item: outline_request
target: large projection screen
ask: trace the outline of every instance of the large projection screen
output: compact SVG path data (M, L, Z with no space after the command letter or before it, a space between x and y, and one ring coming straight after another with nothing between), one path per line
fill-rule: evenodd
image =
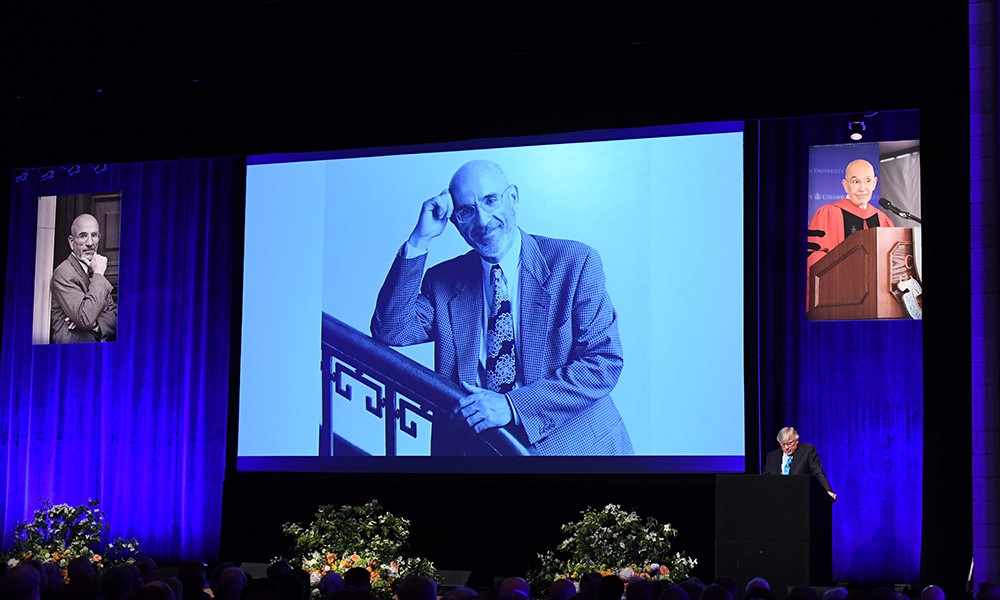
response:
M238 470L390 472L740 472L744 471L743 156L742 123L710 123L609 132L581 132L571 136L468 141L460 145L254 157L248 158L237 460ZM351 401L332 391L332 430L351 452L322 454L324 386L329 386L321 351L324 313L369 336L376 299L394 258L414 228L422 202L442 192L458 167L475 159L495 162L517 190L516 223L527 234L582 242L599 254L620 337L622 368L611 393L634 450L629 455L505 456L473 459L431 455L427 424L411 411L405 418L416 421L417 437L397 433L391 453L386 451L386 415L365 408L364 392ZM453 223L429 245L426 268L471 251ZM435 369L434 342L396 349L429 369ZM530 350L521 359L533 361Z

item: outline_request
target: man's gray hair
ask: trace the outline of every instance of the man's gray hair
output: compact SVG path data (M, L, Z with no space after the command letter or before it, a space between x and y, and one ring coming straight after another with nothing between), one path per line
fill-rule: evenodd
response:
M798 439L799 436L797 432L794 427L787 426L778 431L777 440L780 444L787 440L794 439Z

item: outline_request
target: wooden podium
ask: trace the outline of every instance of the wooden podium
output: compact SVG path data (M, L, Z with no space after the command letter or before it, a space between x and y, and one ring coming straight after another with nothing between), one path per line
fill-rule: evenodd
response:
M784 597L789 586L804 584L826 586L832 582L832 500L811 475L777 476L732 474L716 476L716 524L715 563L716 575L727 575L744 582L760 575L768 580L777 598Z
M913 230L909 228L880 227L855 232L810 268L808 280L807 319L813 320L905 319L910 318L893 292L893 286L904 279L916 277Z

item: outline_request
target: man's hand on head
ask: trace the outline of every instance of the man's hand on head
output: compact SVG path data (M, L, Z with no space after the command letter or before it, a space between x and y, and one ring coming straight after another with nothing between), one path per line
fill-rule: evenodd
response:
M453 211L453 204L449 190L445 189L438 195L423 202L417 223L408 240L409 244L422 250L426 250L431 240L441 235L446 228Z
M487 429L505 426L513 420L513 414L507 399L505 395L462 382L463 387L470 394L460 401L456 416L462 419L475 433L479 433Z

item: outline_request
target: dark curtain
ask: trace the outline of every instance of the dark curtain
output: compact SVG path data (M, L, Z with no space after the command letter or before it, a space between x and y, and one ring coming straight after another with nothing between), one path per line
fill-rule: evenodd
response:
M780 427L794 425L804 441L815 444L838 499L833 508L833 573L835 581L919 582L922 504L923 418L922 322L916 321L806 322L804 309L806 294L806 243L809 145L847 143L847 117L817 118L760 121L758 134L759 186L760 422L762 455L778 447L775 437ZM918 114L913 111L883 112L868 120L870 141L920 139Z
M143 551L163 561L217 556L225 456L232 294L234 210L242 203L245 169L242 158L111 165L88 165L18 171L13 185L4 309L0 409L0 508L4 549L12 545L15 523L29 518L43 499L76 505L96 498L108 516L109 537L137 538ZM31 339L37 197L42 196L121 191L121 256L117 342L32 346ZM66 232L56 232L57 253L64 253Z

